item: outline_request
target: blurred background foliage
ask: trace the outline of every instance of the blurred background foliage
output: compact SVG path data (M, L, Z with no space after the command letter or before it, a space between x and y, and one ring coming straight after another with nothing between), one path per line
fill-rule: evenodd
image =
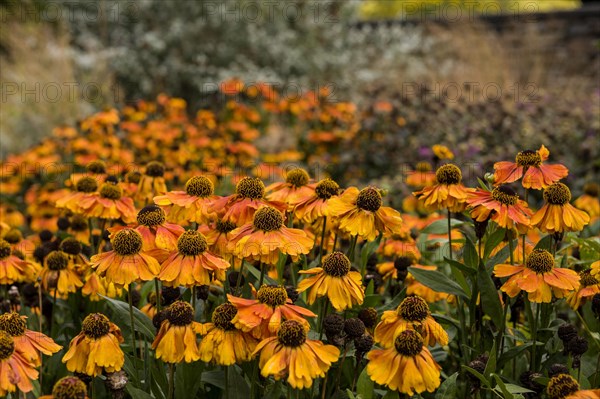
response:
M469 0L419 0L415 1L399 0L365 0L360 9L360 13L361 17L374 19L385 18L398 18L424 15L424 13L433 13L437 10L444 9L449 13L455 13L459 9L465 12L472 12L475 14L491 15L501 13L532 12L541 12L559 10L568 10L578 8L581 4L581 0L481 0L477 1Z
M27 0L20 2L1 0L2 26L0 37L0 78L3 88L0 124L1 154L25 148L61 124L73 124L96 110L156 97L160 92L186 99L191 113L216 101L218 83L235 76L246 82L266 81L291 97L297 91L329 89L328 101L350 101L357 104L358 135L339 154L340 167L352 168L357 159L370 167L363 179L392 179L395 164L418 159L419 149L438 143L450 145L464 161L475 160L485 166L491 160L508 159L523 148L551 147L553 158L571 165L581 180L596 178L600 167L597 140L600 129L599 38L577 40L574 47L564 43L566 33L582 27L525 23L502 31L476 19L445 25L423 23L432 16L411 18L401 13L403 1L320 1L268 2L247 0L214 2L145 0L137 2L108 0L72 1ZM577 8L582 3L574 0L485 0L473 1L410 0L411 5L432 9L434 17L447 4L468 4L488 16L496 6L509 15L532 4L541 11ZM392 118L383 122L377 103L388 102L393 108ZM445 90L457 85L463 93L456 100ZM407 18L406 23L370 23L374 20L398 19ZM289 126L278 127L284 136Z

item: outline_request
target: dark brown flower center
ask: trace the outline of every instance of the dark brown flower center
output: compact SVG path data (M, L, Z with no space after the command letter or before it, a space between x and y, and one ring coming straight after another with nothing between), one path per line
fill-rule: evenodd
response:
M14 341L11 335L4 331L0 331L0 361L3 361L9 358L13 353L15 348Z
M571 376L567 374L558 374L550 379L547 386L547 393L550 399L563 399L572 394L578 391L580 387L576 379Z
M95 174L105 174L106 172L106 163L100 160L96 160L89 163L86 167L87 172Z
M149 162L146 166L146 170L145 174L148 176L153 177L160 177L164 176L165 170L165 166L161 162L153 161Z
M70 237L62 241L59 248L64 252L70 255L78 255L82 250L82 245L77 239Z
M432 171L432 167L430 163L426 162L418 162L416 166L416 171L421 172L428 172Z
M422 298L418 296L409 296L402 301L398 308L397 313L404 319L410 321L418 321L420 322L424 320L429 316L430 312L429 307L426 301Z
M553 255L549 252L545 250L541 249L534 249L531 254L527 257L526 262L526 267L534 271L538 274L546 273L552 270L555 264Z
M359 192L356 202L356 205L361 209L368 211L375 212L381 207L382 203L382 197L379 191L375 188L371 187L367 187Z
M307 185L310 179L308 173L304 169L298 168L292 170L287 173L286 178L286 182L297 188L297 187L301 187Z
M67 376L57 381L53 388L52 393L53 399L85 399L87 394L87 389L85 383L78 378L73 376Z
M115 234L111 242L113 248L118 255L125 256L138 254L141 251L143 242L142 237L138 232L132 229L123 229Z
M537 151L525 150L518 153L516 157L516 162L518 166L529 167L536 167L540 166L542 161L540 156Z
M188 230L182 234L179 238L177 242L178 251L185 256L196 256L201 254L205 252L208 248L208 244L205 236L198 232L194 230Z
M57 271L63 270L67 268L69 261L68 255L62 251L52 251L47 255L46 260L46 264L50 270Z
M8 231L4 237L4 240L8 242L10 244L16 244L20 242L23 238L23 236L20 230L16 229L12 229Z
M328 199L333 196L338 195L339 191L339 186L336 182L331 179L322 179L317 185L315 189L316 195L321 199Z
M126 174L125 179L128 183L132 183L137 184L140 182L142 176L141 172L137 171L133 171Z
M331 254L327 255L323 258L322 265L324 272L328 275L336 277L341 277L346 276L349 272L351 268L351 263L347 256L341 252L332 252Z
M116 184L107 182L103 184L100 190L100 193L101 197L113 200L117 200L121 198L123 193L122 188Z
M272 307L277 307L286 304L288 297L285 287L280 286L268 285L264 285L257 291L257 298L261 303L266 304Z
M85 176L78 180L76 184L76 189L78 192L89 193L95 192L98 188L98 182L94 178L87 176Z
M493 189L491 194L493 199L505 205L515 205L518 201L518 195L510 188L505 186L501 186Z
M450 185L455 184L459 184L462 179L462 174L460 168L453 164L447 164L438 168L436 172L436 179L439 184Z
M571 198L571 193L569 189L565 184L561 183L554 183L545 189L543 195L544 199L550 204L555 205L563 205L570 202Z
M228 233L233 230L237 227L236 224L230 221L226 221L218 220L216 223L216 230L221 233Z
M422 350L424 341L420 334L413 330L404 330L395 338L394 344L396 351L401 355L413 357L419 354Z
M224 303L218 306L214 311L212 317L212 321L215 326L223 330L229 331L230 330L234 330L235 326L231 322L237 313L237 308L230 303Z
M600 192L600 187L598 184L594 183L588 183L584 185L583 189L584 193L590 196L594 197L598 197Z
M88 222L86 218L80 215L74 215L70 220L70 226L73 231L80 232L87 231L89 227Z
M187 181L185 186L185 190L188 195L197 197L204 198L211 196L214 192L214 186L211 180L204 176L194 176Z
M27 327L26 321L16 312L11 312L0 315L0 330L5 331L14 337L21 336L25 334Z
M257 210L254 215L253 222L255 229L264 231L266 232L279 230L283 225L283 217L282 213L273 207L266 206Z
M0 239L0 260L8 258L11 254L11 246L6 240L2 239Z
M288 347L297 347L302 345L306 341L307 335L304 326L299 322L295 320L287 320L282 323L278 331L278 339L281 344Z
M264 197L265 187L263 182L259 178L245 177L238 182L236 189L236 193L240 196L244 198L255 199L260 199Z
M110 322L108 318L104 315L100 313L92 313L85 318L82 323L82 332L88 337L93 339L97 339L107 335L110 330Z
M192 307L189 303L182 301L176 301L167 308L167 318L170 323L176 326L185 326L191 324L193 321L194 311Z
M165 213L163 209L156 205L148 205L143 208L139 211L137 216L137 220L139 224L145 226L150 227L162 225L165 221L166 217Z
M592 276L590 268L586 270L582 271L579 274L580 278L580 282L583 287L593 286L594 285L600 284L600 281L598 280L593 276Z

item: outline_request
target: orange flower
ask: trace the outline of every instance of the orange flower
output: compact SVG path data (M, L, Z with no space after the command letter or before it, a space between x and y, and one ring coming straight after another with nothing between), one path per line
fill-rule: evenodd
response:
M124 342L120 329L104 315L99 313L92 313L83 320L81 332L71 340L68 350L61 361L66 364L67 369L72 372L81 373L94 377L104 372L111 373L122 369L124 362L124 354L120 347L120 343Z
M574 202L574 206L588 213L591 218L596 218L600 216L600 202L598 198L600 189L599 185L594 183L589 183L584 186L584 194L578 198Z
M17 387L22 392L26 393L33 390L32 381L38 379L39 374L34 365L27 360L20 352L16 350L16 345L11 335L4 331L0 331L0 396L6 396L8 393L15 392Z
M579 309L579 307L596 294L600 294L600 280L593 276L591 268L580 272L579 274L580 280L580 284L579 288L575 291L569 294L567 298L567 303L575 310ZM595 263L600 263L599 261Z
M462 212L466 206L467 195L474 189L466 188L461 184L462 174L460 168L452 164L446 164L437 169L436 174L436 184L426 187L419 191L413 193L418 199L424 203L425 207L429 210L449 209L452 212Z
M520 200L517 194L511 188L504 186L495 187L491 192L479 188L468 194L467 202L471 210L471 217L478 222L484 222L490 219L497 223L501 227L509 229L516 228L519 232L524 233L528 228L530 223L529 219L533 214L525 201Z
M182 301L177 301L166 308L166 318L162 322L159 330L151 346L155 351L156 358L168 363L179 363L183 361L190 363L201 359L196 340L196 335L201 332L202 327L201 324L194 321L194 312L192 307L189 303Z
M553 165L544 165L543 162L547 160L549 155L549 151L543 144L538 151L527 150L519 152L516 157L516 163L510 162L498 162L494 164L494 184L497 185L511 183L523 178L522 183L523 187L535 189L539 190L557 182L568 175L568 169L564 166L559 164Z
M107 229L111 232L111 237L119 231L125 228L130 228L135 230L142 236L143 242L142 251L147 252L158 250L174 251L177 247L177 241L179 237L186 229L176 224L166 222L166 216L164 210L156 205L148 205L140 210L137 215L137 226L130 226L126 227L122 226L115 227Z
M98 182L94 177L84 176L76 182L76 191L68 194L56 200L56 208L65 208L75 213L82 213L80 206L80 202L93 197L93 193L96 193L98 186Z
M232 321L235 326L245 332L251 332L254 337L261 339L274 335L280 326L282 319L291 320L296 320L308 326L308 322L303 317L316 317L316 314L305 308L295 305L288 297L286 289L280 286L273 286L263 285L256 294L256 300L239 298L228 294L228 299L237 309L237 313Z
M308 186L311 190L315 189L312 195L305 197L299 197L291 201L290 205L294 207L294 212L297 219L307 223L312 223L320 218L328 216L328 203L331 198L337 196L340 189L338 184L334 181L330 179L324 179L315 184L309 184Z
M287 172L285 182L273 183L266 188L267 200L287 203L290 211L293 207L291 204L297 201L301 201L314 195L314 185L309 185L310 177L308 173L304 169L296 168Z
M418 296L408 296L403 300L395 311L384 311L380 323L375 327L374 338L375 342L379 343L385 348L391 348L398 334L408 329L414 330L420 333L426 345L433 346L437 343L443 346L448 344L448 335L441 325L436 322L431 315L427 302L422 298Z
M204 235L209 246L209 250L219 256L224 257L230 254L229 250L227 248L228 244L231 239L231 232L236 229L237 226L232 222L225 222L220 219L209 225L202 225L198 227L198 231Z
M137 231L130 229L123 229L115 234L111 239L112 251L96 255L91 258L91 266L95 268L100 277L106 276L108 281L123 287L137 280L146 281L152 280L160 271L160 266L157 260L151 256L141 252L143 243L142 237Z
M332 364L338 360L340 352L334 345L325 345L320 341L307 339L308 326L294 320L288 320L282 323L276 335L262 340L257 346L253 355L260 353L259 366L264 377L272 376L277 380L287 376L287 382L293 389L301 389L311 387L314 379L318 377L324 377Z
M41 364L41 354L50 355L59 351L63 347L58 345L49 337L41 333L27 329L26 316L22 316L15 312L10 312L0 315L0 331L4 331L11 335L14 342L15 350L21 354L28 362L38 368Z
M432 150L434 154L434 156L441 160L451 160L455 157L453 153L447 146L436 144L431 147Z
M229 262L208 252L208 244L205 237L197 231L192 230L188 230L181 235L177 242L177 252L173 253L162 263L158 278L168 286L176 287L181 285L189 287L197 285L210 285L212 279L224 281L225 277L225 270L230 266Z
M216 200L209 209L209 211L218 213L224 222L232 222L239 226L251 223L256 211L263 206L269 206L274 207L284 213L288 205L279 202L269 201L264 198L265 190L264 184L259 178L243 177L237 184L235 194Z
M412 187L419 188L427 187L432 185L436 183L436 174L432 170L432 166L427 162L419 162L416 166L415 171L410 171L406 172L406 184Z
M62 378L55 383L52 391L52 395L45 395L38 398L39 399L87 399L87 388L85 383L78 378L74 376L68 376Z
M389 207L382 206L382 198L379 190L373 187L368 187L360 191L355 187L350 187L344 191L341 195L336 198L332 198L329 202L328 209L329 215L334 218L340 230L353 236L357 235L365 240L372 241L381 233L387 236L394 234L399 234L401 231L402 220L399 212Z
M204 336L200 343L199 348L202 362L214 362L220 365L229 366L237 363L246 362L250 360L258 342L251 334L242 331L236 328L232 322L237 313L236 307L230 303L224 303L215 308L212 315L212 323L207 323L201 326L201 335Z
M356 304L361 305L364 300L364 290L360 273L351 270L351 262L342 252L334 252L325 256L322 261L322 267L317 267L307 270L300 270L299 274L311 274L312 276L305 278L298 284L297 291L300 293L310 289L307 298L307 302L309 305L314 303L317 297L327 296L333 307L338 311L342 311L351 307Z
M575 378L568 374L558 374L549 379L546 390L549 399L600 399L600 389L590 390L581 390L579 384Z
M391 389L405 393L411 396L416 392L420 393L425 391L432 392L440 385L440 373L441 367L436 363L428 349L424 345L423 339L418 332L411 330L404 330L398 334L390 348L381 350L375 349L368 353L367 357L369 361L366 370L372 380Z
M589 223L590 219L588 214L574 207L569 203L571 198L571 193L568 187L561 183L556 183L549 186L544 189L543 196L546 202L543 207L534 214L531 220L531 224L544 232L553 233L560 233L570 231L580 231Z
M123 197L123 191L121 187L113 183L107 182L102 185L99 193L82 199L79 204L81 212L85 217L95 217L103 219L121 219L128 224L134 221L136 213L132 198L127 197Z
M599 261L593 262L590 267L591 273L591 275L595 277L596 279L600 279L600 259Z
M0 284L5 285L13 284L13 283L25 281L30 274L31 264L19 258L12 253L11 245L5 239L0 239Z
M165 172L165 167L161 162L152 161L147 164L145 173L141 176L135 196L136 200L146 204L151 201L154 196L166 194L167 190L164 176Z
M278 262L280 254L288 254L295 262L301 254L308 254L314 243L303 230L285 227L283 214L275 208L268 206L262 206L253 216L253 221L232 231L228 249L236 256L243 259L259 261L266 264L273 265Z
M44 259L44 266L40 272L38 278L43 290L47 292L54 292L55 289L61 297L65 297L70 293L76 292L78 288L83 286L80 276L75 272L70 264L69 256L64 251L51 251Z
M218 199L214 194L214 186L211 180L204 176L194 176L187 181L185 187L185 191L172 191L160 196L154 197L154 202L158 205L168 208L168 220L172 222L181 224L193 222L200 224L207 224L214 216L213 212L209 210L214 201Z
M552 292L558 298L563 298L570 292L578 288L580 279L575 271L563 268L556 268L554 258L548 251L540 249L535 249L527 258L525 264L515 266L507 264L499 264L494 267L494 275L497 277L510 277L501 288L501 291L505 292L512 298L519 294L521 290L527 292L530 301L538 303L542 302L547 303L552 300Z

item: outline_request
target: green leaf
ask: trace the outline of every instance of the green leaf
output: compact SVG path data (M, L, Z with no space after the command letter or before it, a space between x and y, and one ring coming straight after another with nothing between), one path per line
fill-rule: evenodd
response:
M365 368L361 373L358 379L357 384L357 394L362 396L363 399L372 399L374 391L374 382L370 378L367 373Z
M360 270L365 270L369 257L376 251L380 244L381 239L382 235L380 234L375 240L368 242L364 245L361 250L361 259Z
M449 259L450 258L445 257L444 260L446 262L453 268L454 268L468 275L474 275L477 273L476 269L471 268L457 261Z
M535 249L544 249L551 252L552 250L553 239L552 235L547 235L544 237L536 244Z
M115 317L119 319L120 323L117 324L123 329L131 331L131 326L129 308L129 303L104 296L102 296L113 311ZM155 329L150 319L136 307L133 307L134 325L137 332L140 333L149 340L153 340L155 336Z
M507 383L506 382L505 387L509 393L513 394L526 393L533 393L534 391L528 389L514 384Z
M399 393L396 391L387 391L387 392L383 398L381 399L399 399Z
M185 362L177 364L175 371L175 397L187 397L190 393L198 391L202 382L200 378L196 378L201 374L204 367L204 362L198 362L186 363Z
M390 302L381 306L375 309L379 312L377 313L382 313L383 311L395 309L399 306L400 302L405 298L406 294L406 285Z
M435 399L454 399L458 396L457 393L457 382L458 372L455 373L448 377L439 387L436 392Z
M257 282L260 281L260 270L248 263L247 264L246 262L245 267L255 278ZM267 275L266 270L263 277L263 283L265 283L271 285L279 285L278 282L271 278Z
M496 381L498 385L498 386L502 392L504 399L514 399L514 394L513 396L511 392L509 392L501 378L496 374L492 374L492 376Z
M484 386L489 388L490 387L490 383L486 377L474 369L464 365L461 365L462 369L470 373L480 380L480 381Z
M492 372L496 370L496 362L497 358L496 349L496 343L495 340L490 351L490 353L483 375L487 378L489 378L492 373Z
M487 259L491 253L497 246L501 244L505 237L506 233L506 229L502 228L498 228L498 229L488 236L485 242L484 251L484 259Z
M206 371L201 374L200 378L203 383L207 383L213 385L218 388L222 390L225 388L225 376L223 370L213 370L209 371Z
M127 392L131 395L132 399L154 399L153 396L140 389L136 388L130 384L127 384L126 389Z
M228 375L228 391L230 399L247 399L250 395L250 387L246 380L240 375L241 371L241 367L233 365L235 366L229 366Z
M463 253L463 256L465 264L473 269L477 269L480 259L474 244L467 236L466 241Z
M523 352L529 348L532 344L530 343L524 343L526 344L519 345L511 348L503 352L498 361L498 368L501 369L504 364L509 360L520 355Z
M443 292L469 299L468 295L465 292L460 285L450 279L445 275L438 271L421 269L416 267L409 267L408 271L413 275L416 280L437 292Z
M504 324L504 315L502 306L498 294L498 292L491 277L485 268L481 265L478 270L477 280L481 298L482 309L484 309L485 313L489 315L497 328L501 328Z
M447 219L442 219L433 222L420 231L421 234L441 234L448 233L448 223ZM460 226L464 224L464 222L456 219L451 219L451 228L453 229Z
M490 259L486 262L486 266L488 269L498 264L506 263L506 260L509 259L510 255L510 246L507 244ZM513 243L514 244L516 244L516 240L514 240ZM513 249L515 246L513 245Z

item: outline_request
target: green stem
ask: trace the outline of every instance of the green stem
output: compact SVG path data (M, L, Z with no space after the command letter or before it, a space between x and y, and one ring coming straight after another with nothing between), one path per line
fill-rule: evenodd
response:
M260 266L260 276L258 285L257 290L258 288L259 290L263 283L265 271L265 265L261 262L259 266Z
M224 395L226 399L229 399L229 367L227 366L225 366L225 371L224 369L225 377L225 390Z
M328 309L329 301L327 297L324 297L324 302L325 302L323 306L320 318L319 339L320 340L322 339L324 327L324 319L326 315Z
M449 208L448 207L447 214L447 224L448 234L449 254L449 259L453 261L452 245L451 226L451 212Z
M334 235L334 240L333 247L332 251L335 251L337 244L338 238L338 234L337 231Z
M335 388L333 394L335 394L339 388L341 381L341 377L343 366L348 352L348 348L344 342L344 354L340 363L340 366L336 377L336 381Z
M169 371L168 392L168 399L174 399L174 382L175 364L173 363L169 363Z
M532 371L538 370L537 369L537 356L536 352L537 334L541 305L537 303L536 308L535 317L533 321L532 342L533 340L532 353L532 365L533 363Z
M351 262L352 262L354 257L354 253L358 238L358 235L356 235L351 237L350 250L349 248L348 257Z
M132 349L133 361L137 355L137 343L135 333L136 332L134 318L132 293L134 288L134 284L130 282L129 286L129 290L127 294L128 298L130 318L131 328Z
M320 257L322 258L326 251L325 248L325 238L326 230L327 218L325 215L323 218L323 225L321 237Z
M161 310L162 294L160 289L159 282L157 278L155 278L154 281L155 285L156 299L156 304L157 312L160 312Z
M242 290L240 286L241 284L243 274L244 262L243 260L242 260L236 283L235 292L241 296L241 292ZM232 260L232 268L234 265L233 263L234 259L232 259Z
M513 265L514 265L514 255L513 240L509 237L508 243L510 254L510 264Z

